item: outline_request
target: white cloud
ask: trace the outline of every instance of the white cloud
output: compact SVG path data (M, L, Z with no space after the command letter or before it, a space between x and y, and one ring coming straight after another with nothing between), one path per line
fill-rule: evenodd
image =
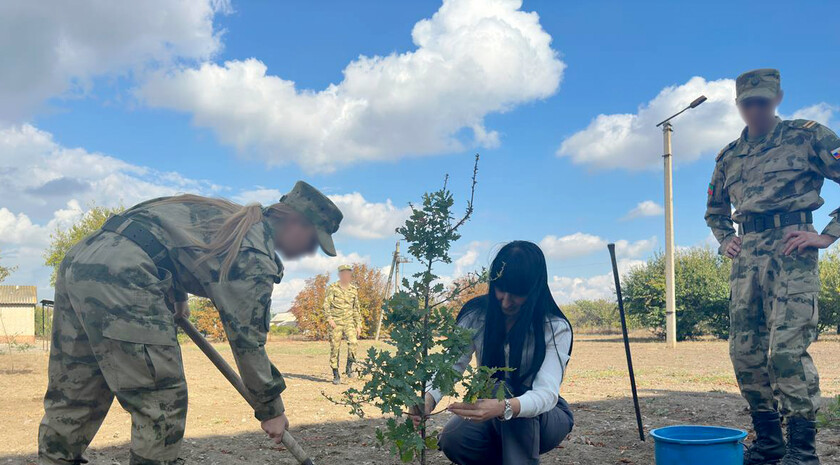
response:
M331 257L318 253L296 260L284 261L285 270L290 273L300 273L313 275L328 272L335 277L338 266L344 264L361 263L370 264L370 257L366 256L362 256L357 253L344 254L339 251L337 257Z
M606 251L608 240L594 235L578 232L573 234L560 237L552 235L544 237L539 244L547 258L561 260L585 256L600 251ZM615 241L616 247L616 253L617 257L637 258L653 250L657 244L656 237L633 242L622 240Z
M275 285L272 295L272 312L275 313L288 311L291 307L297 294L305 287L306 280L301 278L297 278L293 279L284 280L280 283Z
M651 200L647 200L636 204L638 205L628 212L622 220L629 220L644 217L661 216L664 212L664 208L660 205Z
M744 126L734 102L735 96L735 82L731 79L708 81L701 77L694 77L682 85L666 87L655 98L639 107L637 113L623 114L600 114L583 130L577 132L564 140L557 152L557 156L570 157L575 164L586 164L596 168L624 168L634 170L661 167L663 150L661 129L654 127L657 123L686 107L691 101L703 94L709 99L700 106L681 115L673 121L675 133L672 140L675 163L694 161L701 156L715 154L727 144L738 137ZM793 116L799 118L814 119L826 124L836 108L824 103L797 110Z
M782 116L785 119L804 119L816 121L826 125L832 125L834 113L838 111L838 107L823 102L807 107L805 107L794 112L790 117Z
M395 229L403 225L406 219L410 216L411 210L408 206L401 208L395 207L389 198L384 203L369 202L359 192L349 194L328 196L337 205L344 215L338 234L345 234L352 237L362 239L379 239L396 235Z
M130 164L106 155L89 152L80 148L67 148L54 141L51 134L29 125L0 127L0 249L3 255L3 265L18 265L18 269L8 280L16 284L38 285L40 293L50 295L53 291L48 287L50 270L43 265L43 253L49 242L50 233L58 227L65 228L82 215L85 206L94 203L102 206L131 205L156 196L171 195L179 192L214 193L220 188L208 182L192 180L175 173L160 172L144 167Z
M519 104L550 97L558 89L565 65L550 46L551 38L541 27L537 13L520 11L522 0L446 0L432 18L419 21L411 31L415 50L386 56L360 56L343 70L343 80L320 91L299 89L294 82L269 74L266 65L257 59L227 61L223 65L207 62L196 68L183 68L175 72L160 71L137 91L146 104L192 113L194 125L212 128L221 141L256 155L271 165L294 162L311 171L331 171L343 165L365 160L392 160L401 156L434 154L461 150L466 146L497 147L500 134L483 126L485 115L508 111ZM472 130L472 140L465 140L463 129Z
M218 12L230 12L228 0L149 0L130 2L105 2L89 0L69 2L41 2L25 0L0 1L0 54L8 65L0 68L0 102L0 121L16 122L26 118L52 97L72 97L85 94L92 85L93 77L105 75L113 76L129 74L153 66L161 66L178 59L206 60L221 48L220 32L213 29L213 17Z
M489 242L485 241L472 241L465 252L461 256L454 260L455 269L454 269L453 278L457 278L476 270L474 269L481 266L476 266L482 253L484 253L489 246Z
M558 303L569 303L577 300L614 299L614 293L615 287L613 273L609 273L588 277L577 277L553 276L549 284L553 296ZM621 259L618 262L619 276L623 276L630 270L645 263L643 260Z
M544 253L548 258L559 259L565 259L588 255L598 250L606 248L607 241L600 237L579 232L573 234L560 237L552 235L547 236L542 239L539 244Z

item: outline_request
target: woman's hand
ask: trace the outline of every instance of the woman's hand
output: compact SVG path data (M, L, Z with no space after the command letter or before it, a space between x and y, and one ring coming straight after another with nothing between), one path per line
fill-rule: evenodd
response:
M273 439L275 443L280 444L282 441L282 437L290 425L285 413L277 417L262 421L261 426L264 431Z
M784 250L784 255L790 255L795 249L800 253L804 252L807 248L812 248L825 249L835 242L836 238L831 236L808 231L793 231L786 234L783 241L787 244Z
M433 397L430 393L425 393L425 417L428 418L430 413L435 409L436 403ZM409 413L412 419L415 428L419 426L421 419L421 417L418 406L415 406L411 408Z
M496 399L480 399L473 404L467 403L455 403L447 407L449 411L469 421L481 422L502 416L504 412L505 406L504 402Z
M329 326L334 329L335 327L336 329L336 324L333 319L329 319L328 322Z

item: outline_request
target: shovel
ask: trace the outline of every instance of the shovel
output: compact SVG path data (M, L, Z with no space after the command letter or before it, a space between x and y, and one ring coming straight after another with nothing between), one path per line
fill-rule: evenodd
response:
M248 403L255 409L258 407L239 376L214 348L187 319L176 318L177 324L202 351ZM288 449L301 465L314 465L313 462L289 432L287 430L282 437L282 444Z

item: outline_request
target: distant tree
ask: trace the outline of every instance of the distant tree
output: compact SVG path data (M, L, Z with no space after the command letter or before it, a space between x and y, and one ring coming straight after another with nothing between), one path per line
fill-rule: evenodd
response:
M110 208L91 204L88 210L72 225L66 229L57 228L51 235L51 242L44 254L45 264L53 268L51 279L51 285L55 286L56 278L58 269L67 252L77 243L87 236L100 228L108 218L114 214L120 213L126 209L122 206L119 206Z
M0 282L4 281L8 276L16 270L16 267L7 267L0 265Z
M189 300L190 315L189 319L201 333L211 340L222 342L227 340L227 336L217 309L209 299L201 297L191 296Z
M446 290L444 294L452 296L450 305L455 313L459 312L463 305L474 298L488 294L489 288L485 274L482 270L481 272L467 274L456 279Z
M840 249L833 247L825 252L821 258L819 268L821 284L821 288L818 301L819 317L819 327L820 331L833 330L840 334Z
M327 287L330 278L329 273L324 273L308 279L304 287L297 295L290 310L295 316L298 326L303 334L311 339L322 340L326 339L328 334L328 326L326 317L322 309Z
M569 304L562 305L561 308L576 331L605 332L611 332L620 331L621 327L616 302L604 299L598 299L594 300L578 300Z
M706 334L710 334L720 338L728 338L729 326L729 276L732 263L708 248L693 248L677 252L675 259L675 278L677 325L677 340L691 339ZM659 337L665 337L665 297L664 256L659 252L644 265L632 269L624 278L623 294L627 312L642 325L650 329Z
M358 291L362 320L362 338L372 338L376 329L376 324L384 302L385 294L385 279L379 269L370 266L363 263L357 263L353 265L353 282L358 287Z

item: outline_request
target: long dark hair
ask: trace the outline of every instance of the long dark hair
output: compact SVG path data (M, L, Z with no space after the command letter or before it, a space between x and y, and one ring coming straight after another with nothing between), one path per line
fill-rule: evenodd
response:
M485 324L483 338L483 352L480 365L490 367L506 367L503 341L510 343L509 367L515 369L510 375L509 386L515 395L520 395L530 387L522 385L539 370L546 356L545 323L553 316L568 320L553 299L548 284L548 274L545 256L536 244L526 241L513 241L502 247L492 262L489 272L489 294L474 299L467 303L458 315L459 321L466 315L474 311L485 311ZM510 332L506 333L505 317L495 293L496 289L516 295L527 297ZM528 366L521 366L523 347L529 333L533 335L534 351ZM504 373L497 373L497 379L504 379Z

